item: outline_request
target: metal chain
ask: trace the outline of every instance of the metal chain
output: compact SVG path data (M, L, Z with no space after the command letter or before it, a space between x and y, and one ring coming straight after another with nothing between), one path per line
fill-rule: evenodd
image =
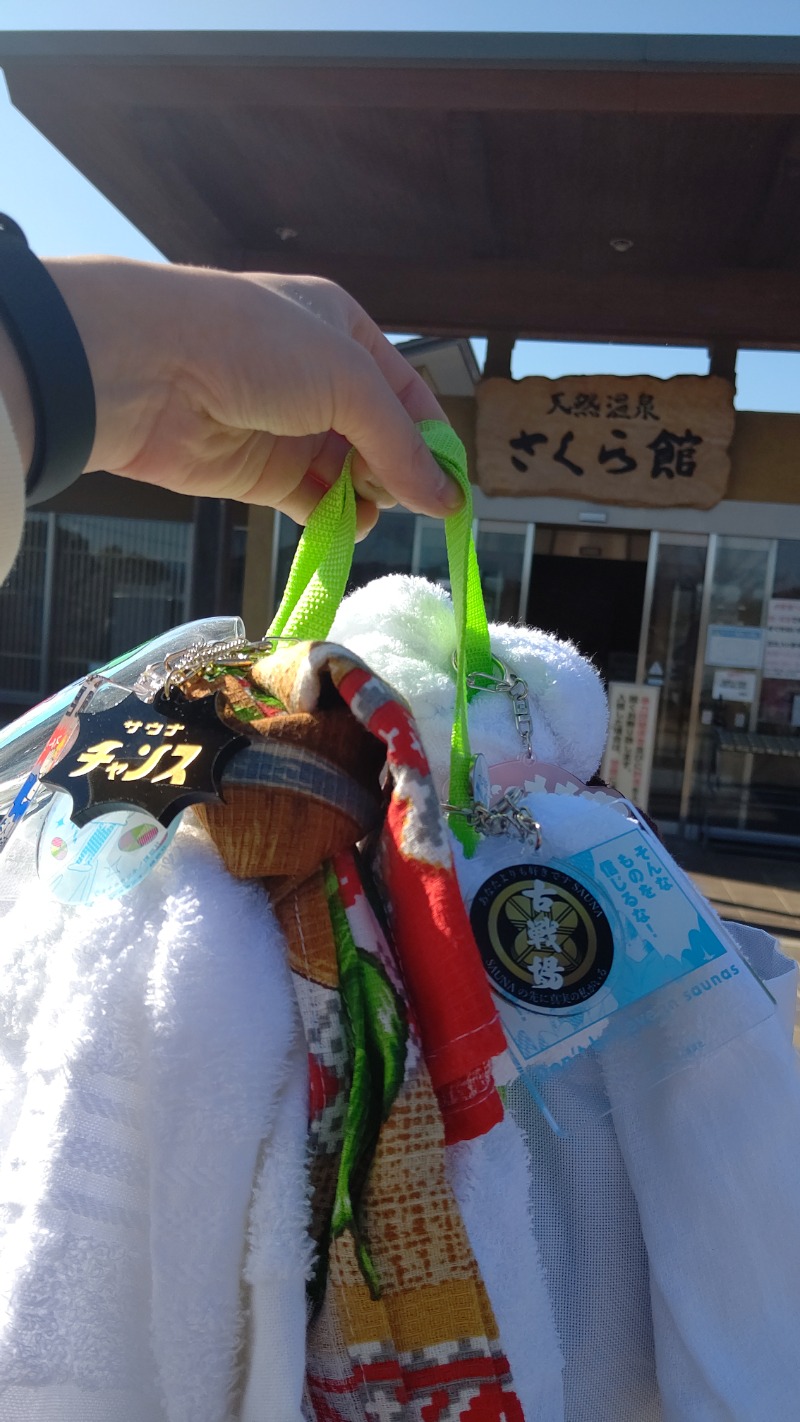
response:
M541 845L541 827L533 816L520 802L524 793L521 787L510 787L494 805L488 806L474 800L468 809L443 803L442 808L446 814L456 813L466 819L477 833L488 836L506 834L533 845L537 851ZM533 760L532 731L532 718L528 684L494 655L492 661L498 675L478 672L468 675L466 681L469 690L503 693L509 696L517 732L522 742L527 760ZM455 652L452 664L457 664Z
M490 808L476 803L468 809L442 804L444 813L454 813L463 816L479 834L488 836L507 835L518 839L524 843L532 843L535 850L540 849L542 840L540 824L526 808L519 803L523 795L522 787L512 787Z
M133 689L137 695L146 700L152 699L162 688L166 694L193 676L204 673L210 674L218 667L240 671L249 669L258 658L273 652L279 643L297 641L291 637L267 636L257 641L233 637L210 643L201 640L168 655L161 662L149 664L139 677Z
M529 691L527 683L511 671L507 671L506 680L500 689L506 690L511 700L516 728L524 747L527 760L533 758L532 735L532 718L530 706Z

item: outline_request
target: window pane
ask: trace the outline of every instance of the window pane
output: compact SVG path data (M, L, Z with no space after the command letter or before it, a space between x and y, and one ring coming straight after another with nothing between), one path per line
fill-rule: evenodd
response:
M176 522L81 515L57 516L52 621L52 654L49 681L51 691L83 675L86 671L120 655L184 620L190 525Z
M43 636L43 602L48 516L40 513L29 513L26 519L22 546L12 571L0 589L0 700L10 705L5 720L18 714L13 708L15 703L31 703L39 698L41 691L41 652Z
M444 527L443 521L420 517L418 523L417 565L414 571L420 576L443 587L446 591L451 592L449 568Z
M415 516L403 509L382 514L375 527L361 543L357 543L348 587L350 591L388 573L410 573L412 564Z
M485 527L481 524L478 531L477 550L483 591L487 614L490 621L505 622L516 622L519 618L522 572L527 529L525 525L519 525L512 531L501 531Z

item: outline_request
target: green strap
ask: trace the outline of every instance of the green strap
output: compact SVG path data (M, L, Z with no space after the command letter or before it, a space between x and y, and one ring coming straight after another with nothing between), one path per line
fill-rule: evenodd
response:
M467 678L476 673L492 676L493 666L488 627L472 530L473 516L472 491L467 472L466 455L463 444L451 427L435 421L425 421L418 427L440 465L458 482L464 496L463 506L445 520L445 531L456 628L456 697L451 746L449 800L452 805L466 809L471 806L471 757L468 728L468 703L476 693L467 686ZM469 857L477 846L477 836L471 825L462 815L450 814L450 827Z
M354 552L356 525L356 504L351 475L353 449L348 454L339 477L312 511L297 547L281 602L268 631L268 636L292 636L310 640L324 640L328 635L345 590Z
M451 750L449 799L452 805L467 810L471 803L468 703L476 691L468 689L467 678L476 673L492 676L493 667L488 628L472 531L472 496L463 444L450 426L438 421L424 421L417 427L440 465L459 485L465 498L461 508L446 519L445 529L457 639L456 698ZM311 514L296 551L281 603L267 634L323 640L328 635L345 590L355 544L356 509L351 474L352 450L338 479ZM474 851L478 838L465 816L456 814L450 816L451 828L469 856Z

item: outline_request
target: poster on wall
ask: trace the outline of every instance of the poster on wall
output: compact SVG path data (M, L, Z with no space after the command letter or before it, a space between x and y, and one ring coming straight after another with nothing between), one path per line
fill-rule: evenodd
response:
M745 703L752 703L755 698L756 686L756 674L752 672L745 672L730 670L718 670L714 673L712 689L712 699Z
M764 654L765 633L763 628L739 626L734 624L709 624L707 635L705 663L709 666L757 670L761 668Z
M633 683L611 682L608 687L609 709L609 733L600 772L604 780L634 802L642 810L647 811L654 749L660 689L652 685Z
M763 677L778 680L800 680L800 599L772 598L769 603L763 665Z
M531 376L518 381L492 377L477 386L476 446L478 483L487 495L567 497L632 507L712 507L725 496L730 469L729 448L734 428L733 387L719 376L678 376L665 381L655 377L569 376L556 380Z

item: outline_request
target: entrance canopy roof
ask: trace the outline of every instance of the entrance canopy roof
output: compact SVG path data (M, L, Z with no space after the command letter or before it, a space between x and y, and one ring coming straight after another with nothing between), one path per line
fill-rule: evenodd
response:
M345 285L386 329L437 334L507 333L535 337L800 347L800 39L566 35L68 32L0 34L0 59L16 106L172 260L330 276Z

